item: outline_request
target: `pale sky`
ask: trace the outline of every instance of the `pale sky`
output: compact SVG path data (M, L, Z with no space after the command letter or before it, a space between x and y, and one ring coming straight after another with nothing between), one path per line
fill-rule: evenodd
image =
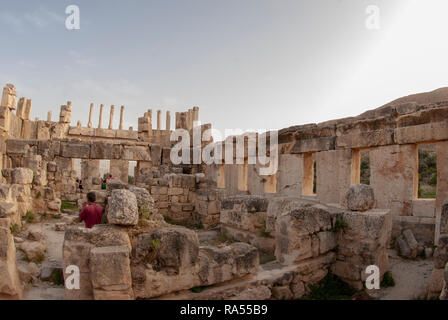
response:
M150 108L175 111L183 111L194 106L200 106L200 120L204 123L211 122L215 128L268 129L278 129L294 125L319 122L359 114L402 96L447 86L448 64L448 42L446 38L448 27L448 1L444 0L302 0L225 0L92 1L58 0L8 1L0 0L0 86L10 83L15 84L19 95L33 99L33 118L46 119L47 110L53 110L53 120L57 120L60 105L73 101L72 125L79 120L86 126L91 101L96 105L93 125L97 124L99 103L107 106L104 124L108 123L108 109L111 104L117 105L114 124L118 128L119 106L126 105L125 126L137 127L137 118ZM80 10L80 30L66 30L67 5L78 5ZM368 5L376 5L380 11L380 30L371 30L366 27Z

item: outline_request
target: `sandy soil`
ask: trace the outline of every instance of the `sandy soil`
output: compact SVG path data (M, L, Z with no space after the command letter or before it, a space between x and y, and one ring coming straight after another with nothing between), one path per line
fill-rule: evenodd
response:
M370 290L369 293L372 296L381 300L411 300L422 299L426 296L426 292L429 285L431 275L433 267L433 261L429 259L423 260L413 260L403 259L396 255L395 250L389 250L389 270L392 274L395 283L395 287L384 288L377 290Z

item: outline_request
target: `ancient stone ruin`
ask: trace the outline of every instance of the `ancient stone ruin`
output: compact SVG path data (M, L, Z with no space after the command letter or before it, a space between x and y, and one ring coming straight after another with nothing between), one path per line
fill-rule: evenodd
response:
M367 279L366 267L373 265L379 267L381 278L390 270L388 249L396 248L402 257L411 258L434 252L434 269L426 293L428 297L447 298L448 262L448 157L448 100L434 103L409 102L390 104L354 117L278 130L278 170L272 175L262 175L259 170L265 164L247 161L250 151L246 144L242 161L236 161L236 154L222 154L221 163L173 164L170 155L175 142L169 139L175 129L185 129L191 136L196 128L202 132L212 127L210 123L195 127L200 115L197 107L175 114L175 124L171 130L171 112L166 110L166 125L162 130L162 110L157 111L156 128L153 127L152 110L147 110L139 117L137 130L123 128L125 106L120 106L120 128L112 128L115 106L111 106L108 124L104 120L104 105L100 105L98 122L92 118L95 106L91 103L87 125L71 126L71 111L76 107L69 101L61 106L58 120L53 122L51 112L45 120L31 120L32 100L23 97L19 99L14 85L8 83L3 90L0 111L1 146L0 227L0 299L32 299L34 290L48 295L42 298L87 299L300 299L310 293L312 287L331 273L359 291ZM423 144L434 144L437 157L437 187L435 200L419 198L419 146ZM88 191L95 191L97 203L104 208L105 220L89 230L79 223L78 214ZM79 269L79 289L62 285L70 278L72 265ZM369 185L361 184L363 156L367 152L369 157ZM109 164L108 173L114 177L104 185L100 162L106 160ZM211 147L235 141L242 137L229 137L224 141L202 143ZM37 285L49 279L60 287ZM131 180L129 172L130 162L136 163ZM75 170L75 161L80 163L80 170Z

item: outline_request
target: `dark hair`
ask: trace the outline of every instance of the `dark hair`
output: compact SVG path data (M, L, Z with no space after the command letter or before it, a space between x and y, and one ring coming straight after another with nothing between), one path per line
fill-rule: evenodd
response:
M89 192L88 194L87 192L87 197L88 201L92 202L92 203L96 201L96 194L93 192Z

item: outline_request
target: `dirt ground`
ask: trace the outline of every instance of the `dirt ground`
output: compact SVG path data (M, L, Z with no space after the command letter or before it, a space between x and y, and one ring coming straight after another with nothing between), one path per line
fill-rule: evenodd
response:
M424 299L426 295L426 291L429 285L432 271L434 265L432 259L418 260L401 259L394 250L389 250L389 269L395 282L395 286L386 288L382 288L378 290L369 290L369 294L373 297L382 300L413 300Z

